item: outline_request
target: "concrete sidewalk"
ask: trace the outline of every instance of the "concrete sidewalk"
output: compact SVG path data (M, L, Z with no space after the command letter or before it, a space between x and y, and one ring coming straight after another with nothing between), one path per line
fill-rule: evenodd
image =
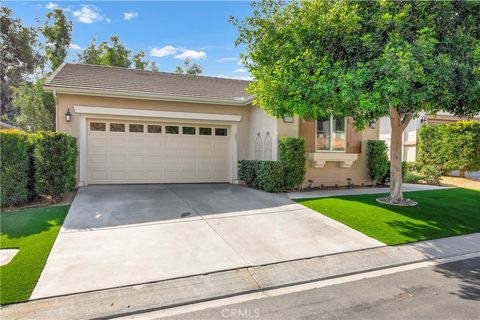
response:
M389 187L356 187L351 189L337 189L321 190L307 191L291 192L287 195L292 199L297 199L320 198L334 196L353 195L370 194L374 194L389 193ZM432 190L447 189L451 187L448 187L439 186L431 185L415 184L403 183L403 192L420 191Z
M66 319L109 318L146 312L195 303L300 284L398 266L433 260L469 255L480 256L480 233L420 242L410 244L361 250L352 252L318 257L219 272L138 285L38 300L4 307L1 313L3 319Z

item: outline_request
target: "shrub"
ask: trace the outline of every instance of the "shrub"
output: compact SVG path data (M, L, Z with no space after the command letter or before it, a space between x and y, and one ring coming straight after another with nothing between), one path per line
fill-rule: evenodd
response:
M453 170L468 171L473 171L480 170L480 122L472 121L461 121L454 123L435 126L422 126L419 132L418 151L418 159L421 164L434 166L444 172L448 172Z
M239 178L245 181L246 185L249 187L254 188L258 188L259 186L259 181L257 178L260 161L256 160L242 160L240 161L239 162Z
M421 176L418 173L414 172L408 172L404 175L403 180L406 183L418 183L419 180L421 180Z
M421 170L422 166L423 165L419 162L413 161L411 162L406 162L406 173L411 172L419 172Z
M33 154L35 163L35 171L36 191L40 194L52 196L52 202L64 193L71 190L75 187L75 177L77 153L76 139L68 134L57 132L40 132L35 135L35 146Z
M284 175L282 163L279 161L261 161L259 167L258 175L257 176L260 184L259 188L264 191L269 192L279 192L283 191L284 183Z
M430 165L426 165L424 166L423 166L419 173L422 180L423 180L428 184L432 184L436 185L440 184L440 179L442 172L438 167Z
M284 172L284 184L287 189L292 189L297 186L304 182L306 170L305 140L302 138L285 137L281 137L279 142L279 146L280 160L282 164Z
M263 190L269 192L282 192L284 184L283 175L283 168L281 162L277 161L242 160L239 163L239 175L240 179L244 180L248 187Z
M32 141L29 134L18 130L0 130L1 148L0 178L1 198L1 206L14 205L19 205L28 201L33 195L33 177L31 173L31 163Z
M382 182L389 173L389 163L387 151L387 147L386 143L382 140L368 140L368 162L369 174L372 180L376 183Z

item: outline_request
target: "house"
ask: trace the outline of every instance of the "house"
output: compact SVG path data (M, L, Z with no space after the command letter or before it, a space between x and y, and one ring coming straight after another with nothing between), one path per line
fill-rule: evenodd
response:
M263 110L253 104L254 97L246 93L247 81L210 77L135 70L123 68L64 63L45 82L44 88L54 93L56 105L56 130L66 132L78 138L79 154L77 176L79 185L99 184L150 183L192 183L221 182L238 183L238 161L244 159L278 160L278 138L284 136L305 137L308 155L305 184L322 185L346 185L349 177L354 184L371 184L368 174L365 142L369 139L378 139L378 127L358 132L353 129L352 120L341 117L313 120L302 120L297 117L277 119L265 114Z
M439 113L433 114L420 113L418 117L411 120L409 124L404 131L402 141L402 159L409 162L416 161L417 157L417 147L418 133L422 125L429 125L436 126L434 125L453 123L462 120L473 120L480 121L480 114L470 119L457 117L447 112L437 112ZM385 141L388 147L390 147L391 137L391 132L390 117L384 117L379 120L379 124L380 130L379 135L380 139Z

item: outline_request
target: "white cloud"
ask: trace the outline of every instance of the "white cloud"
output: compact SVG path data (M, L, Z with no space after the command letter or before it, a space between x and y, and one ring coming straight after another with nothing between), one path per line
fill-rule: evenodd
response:
M227 57L223 58L217 59L217 62L222 62L237 61L238 59L239 58L230 57Z
M105 20L107 23L111 23L111 19L110 18L106 18Z
M237 69L233 72L238 73L246 73L249 71L244 68L240 68L238 69Z
M175 59L185 59L187 58L193 60L201 60L206 58L207 56L207 54L203 51L199 51L182 49L182 53L174 56Z
M55 3L50 2L44 7L51 10L53 9L60 8L60 6L59 5Z
M205 59L208 55L203 51L199 51L186 49L181 47L175 47L171 45L168 45L161 48L155 47L150 50L150 56L157 57L163 57L173 55L175 59L184 59L188 58L192 60L198 60Z
M73 15L78 18L79 21L83 23L90 24L100 21L104 20L105 18L101 13L99 9L93 5L82 5L80 9L73 12Z
M75 50L82 50L81 46L80 46L77 44L71 43L73 44L70 44L69 48Z
M174 47L170 45L168 45L161 48L155 47L150 50L150 56L157 57L162 57L175 54L179 51L179 48Z
M138 16L138 13L133 11L128 11L123 13L124 19L125 20L129 21Z

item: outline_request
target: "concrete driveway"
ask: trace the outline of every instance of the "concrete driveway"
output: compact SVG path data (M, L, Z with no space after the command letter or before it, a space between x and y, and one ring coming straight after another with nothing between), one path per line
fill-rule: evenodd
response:
M384 244L292 201L284 194L270 194L237 185L215 184L195 185L110 185L81 187L77 194L53 248L41 277L32 295L32 299L143 283L256 265L260 265L380 246Z

